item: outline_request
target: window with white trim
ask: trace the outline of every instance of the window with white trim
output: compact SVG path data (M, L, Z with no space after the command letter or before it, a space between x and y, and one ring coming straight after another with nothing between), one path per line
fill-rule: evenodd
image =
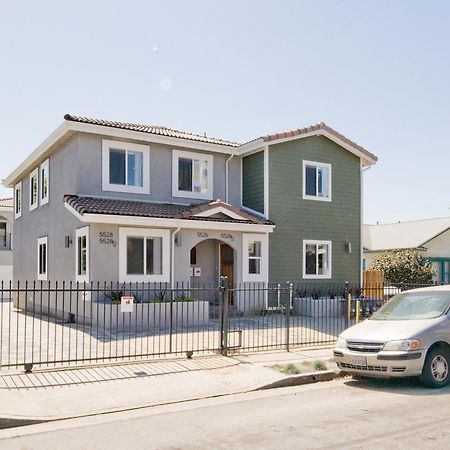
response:
M172 157L172 195L175 197L181 197L205 199L213 199L213 156L208 154L195 153L177 150L173 150Z
M76 230L76 243L75 247L76 255L76 282L89 282L89 227L84 227Z
M255 240L253 241L249 241L248 246L248 274L261 274L261 241Z
M308 161L303 161L303 199L308 199L326 201L331 201L331 164Z
M118 141L102 140L102 189L106 191L123 192L143 194L150 194L149 172L150 150L149 146Z
M303 278L308 279L318 279L322 278L327 279L331 278L331 265L332 241L303 240Z
M267 281L268 273L268 239L267 234L249 234L245 233L242 238L243 258L243 281L246 282L250 281L261 282Z
M38 243L37 250L37 280L48 280L48 237L40 237L37 242Z
M2 221L0 221L0 249L4 248L3 249L8 247L7 230L7 223Z
M47 158L40 166L39 187L39 196L41 205L47 204L49 201L49 161Z
M166 282L170 281L170 234L169 230L130 228L119 228L119 272L121 281L142 282Z
M29 210L31 211L37 208L38 204L39 176L39 172L37 167L33 172L31 172L29 179Z
M14 194L14 214L16 219L20 217L21 217L22 211L22 181L21 181L15 185Z

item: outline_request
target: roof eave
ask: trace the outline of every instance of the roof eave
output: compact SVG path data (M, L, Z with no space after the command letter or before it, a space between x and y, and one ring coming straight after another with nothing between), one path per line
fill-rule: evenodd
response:
M81 213L71 205L65 202L64 207L83 223L114 224L128 226L155 226L173 228L179 227L189 229L209 229L230 231L254 232L259 233L271 233L276 225L229 222L221 222L199 221L187 219L165 218L136 216L116 215L89 213Z
M317 136L324 136L328 138L339 145L357 156L361 159L363 166L370 166L376 164L378 158L374 155L362 151L358 146L349 144L350 143L344 141L334 134L323 128L318 128L305 133L283 137L273 139L265 138L260 138L238 147L239 155L242 156L264 147L294 140Z
M21 164L3 180L3 186L10 188L14 188L15 184L23 175L28 168L33 165L54 145L69 132L82 132L107 136L125 139L131 139L151 143L159 143L173 146L206 151L213 151L217 153L232 154L237 155L237 147L220 144L209 143L187 139L165 136L132 130L127 130L120 128L116 128L100 125L83 123L66 120L51 133Z
M21 177L28 167L36 162L47 150L58 142L70 129L69 123L65 120L24 160L21 164L2 181L3 185L8 188L14 188L15 184Z

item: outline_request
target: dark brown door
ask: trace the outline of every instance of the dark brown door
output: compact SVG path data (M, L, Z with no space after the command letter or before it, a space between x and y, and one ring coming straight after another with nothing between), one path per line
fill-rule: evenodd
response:
M227 244L220 244L220 276L227 276L228 280L228 285L231 290L234 285L234 250ZM231 292L230 299L232 305L233 303L233 296Z

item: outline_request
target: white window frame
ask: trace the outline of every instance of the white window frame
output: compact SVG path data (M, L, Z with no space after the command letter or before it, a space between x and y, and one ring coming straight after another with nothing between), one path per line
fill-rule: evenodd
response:
M49 159L47 159L40 165L39 172L39 198L40 204L41 206L47 204L49 201L49 180L50 182L49 173ZM45 196L42 195L42 190L44 185L44 181L46 178L47 191Z
M204 153L198 153L173 149L172 152L172 197L178 197L199 199L212 200L213 198L214 180L213 171L213 166L214 160L213 155ZM178 178L179 158L195 160L196 159L201 159L207 161L208 171L208 187L206 193L179 190ZM192 176L194 176L193 172Z
M120 227L119 230L119 277L121 282L170 282L170 231L165 229L132 228ZM162 273L153 275L131 275L127 274L127 237L157 238L162 238L162 261L161 263Z
M48 259L49 261L48 252L48 237L47 236L43 237L42 237L37 240L37 279L40 280L44 281L48 280ZM46 248L45 269L46 269L45 273L41 274L40 273L40 246L45 244Z
M29 179L29 210L31 211L37 208L39 204L39 169L37 166L37 168L33 170L30 174ZM35 176L36 178L36 202L32 203L33 196L32 181Z
M312 200L330 202L332 201L332 165L327 163L312 161L303 160L303 199L308 200ZM317 175L317 169L322 167L328 169L328 187L329 193L327 197L321 197L317 195L306 195L306 166L316 166L316 192L318 192L318 181L319 177Z
M332 241L316 240L303 240L303 279L332 279ZM328 245L328 269L327 273L322 275L316 274L306 274L306 245ZM316 256L317 259L317 253ZM317 261L316 264L317 267Z
M268 282L268 233L263 234L251 233L244 233L242 236L242 252L243 258L242 281L245 282ZM248 250L249 242L257 241L261 242L261 247L260 268L261 270L259 274L253 274L249 273L249 259Z
M76 229L75 236L75 277L76 281L81 283L85 282L88 283L90 279L90 257L89 234L89 226L84 227ZM86 237L86 275L81 275L78 273L79 261L79 250L78 243L80 237Z
M14 192L14 215L15 219L20 218L22 214L23 202L23 198L22 181L21 181L15 185ZM17 208L17 200L19 197L19 208Z
M120 192L140 194L150 194L150 147L146 145L132 143L120 141L106 140L102 140L102 191ZM110 148L127 151L132 151L143 152L143 187L114 184L110 183L109 163L110 159ZM128 159L126 153L125 162L126 166L125 171L125 177L126 183L128 176L127 171Z

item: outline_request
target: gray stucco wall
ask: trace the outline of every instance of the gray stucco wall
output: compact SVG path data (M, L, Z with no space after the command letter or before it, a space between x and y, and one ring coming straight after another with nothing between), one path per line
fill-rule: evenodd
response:
M72 194L179 203L192 203L205 201L186 198L172 197L172 149L189 150L185 148L168 146L159 144L150 144L150 195L109 192L102 190L102 139L112 139L108 137L83 133L76 133L51 154L49 160L49 203L29 212L29 175L46 157L30 168L22 179L22 188L23 204L22 217L14 221L15 228L14 257L14 280L37 280L37 240L41 237L48 236L48 280L53 281L62 280L75 282L75 230L88 225L81 222L65 208L62 197L66 194ZM118 227L109 225L91 226L91 256L102 255L102 262L98 264L91 263L91 280L116 281L119 276L117 264L118 258L118 248L106 248L98 243L98 230L116 232L118 241ZM230 155L214 153L214 199L220 198L225 201L225 164ZM240 207L240 159L234 156L229 163L229 202ZM70 236L73 245L66 249L64 244L65 236ZM191 151L202 153L196 150Z
M269 277L272 282L292 281L313 284L325 284L349 282L359 282L360 272L361 211L360 188L360 159L325 137L311 137L283 143L269 147L269 217L276 225L274 232L269 237L270 258L269 267ZM332 240L332 278L323 280L315 279L303 280L303 239L314 240ZM332 164L332 201L328 202L302 199L303 172L302 165L303 160L327 163ZM347 253L344 246L349 241L352 245L352 253Z
M37 279L37 238L48 236L48 280L53 281L74 281L75 273L74 244L69 248L65 248L65 236L71 236L73 242L75 237L74 230L84 225L65 209L63 201L64 194L76 192L76 178L78 171L77 142L76 135L72 137L52 154L49 160L49 203L39 206L31 212L29 208L29 175L38 165L32 166L22 181L22 216L14 221L14 281L33 281ZM42 163L47 158L43 158L38 164Z
M77 180L74 193L81 195L87 195L133 199L147 201L153 201L183 203L187 204L206 201L202 199L185 198L172 196L172 150L191 151L197 153L208 153L181 147L176 147L153 143L148 144L138 141L125 140L123 141L149 145L150 149L150 194L136 194L102 191L102 139L112 139L109 137L83 133L78 133L76 137L77 143L77 150L78 170L76 176ZM213 153L213 176L214 180L213 199L225 200L225 169L226 161L230 155ZM233 174L231 178L229 202L239 205L240 197L240 176L234 172L241 170L236 157L230 161L230 170Z

